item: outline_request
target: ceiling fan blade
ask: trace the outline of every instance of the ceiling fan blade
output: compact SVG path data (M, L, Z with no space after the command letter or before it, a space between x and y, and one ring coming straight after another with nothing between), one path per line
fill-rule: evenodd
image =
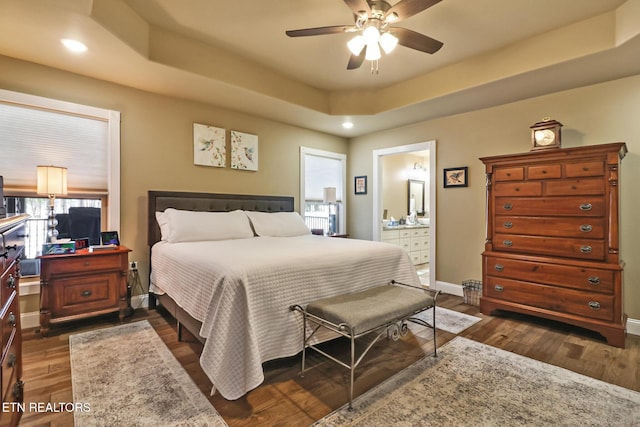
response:
M288 30L284 33L290 37L312 36L329 34L333 34L356 31L358 29L352 25L340 25L338 26L331 26L311 28L302 29L294 30Z
M370 7L367 1L365 0L344 0L347 5L353 12L357 16L360 11L364 11L368 13L370 11Z
M391 14L395 13L397 18L391 22L397 22L408 18L423 11L432 6L440 2L442 0L401 0L390 8L386 13L384 17L385 21Z
M367 47L365 46L359 55L351 55L347 66L347 70L351 70L359 68L365 60L366 52Z
M443 43L420 33L404 28L393 27L391 31L394 34L398 37L398 44L410 48L427 53L433 54L438 51L443 45Z

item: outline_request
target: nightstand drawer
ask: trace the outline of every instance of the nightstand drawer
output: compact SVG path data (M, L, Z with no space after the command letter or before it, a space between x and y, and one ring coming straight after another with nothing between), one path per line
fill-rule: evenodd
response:
M72 277L55 280L53 284L54 299L52 309L57 315L62 317L94 311L113 309L114 311L118 310L119 299L117 293L120 276L120 272L108 272L91 276L77 277Z
M71 273L78 273L93 272L103 270L115 270L121 268L121 255L117 253L98 256L92 255L73 257L68 257L57 259L48 259L50 275L52 275Z

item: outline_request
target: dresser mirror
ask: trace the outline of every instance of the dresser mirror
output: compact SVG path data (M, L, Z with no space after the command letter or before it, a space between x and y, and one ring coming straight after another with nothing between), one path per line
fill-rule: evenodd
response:
M414 209L417 215L425 215L425 206L424 202L425 194L425 182L421 180L408 179L408 214L410 215Z

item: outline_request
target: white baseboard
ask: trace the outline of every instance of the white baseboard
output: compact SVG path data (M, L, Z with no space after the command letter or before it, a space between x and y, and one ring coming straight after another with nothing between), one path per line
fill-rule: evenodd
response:
M40 326L39 312L34 312L21 313L21 329L36 328ZM148 308L148 293L143 295L136 295L131 298L131 304L135 309L140 308Z
M463 296L463 289L461 285L438 281L436 283L435 289L441 291L445 293L454 295L459 296ZM640 336L640 320L636 319L628 318L627 320L626 329L628 334Z

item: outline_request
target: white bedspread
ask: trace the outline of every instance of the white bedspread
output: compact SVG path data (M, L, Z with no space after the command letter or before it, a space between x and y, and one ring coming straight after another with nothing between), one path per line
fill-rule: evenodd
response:
M235 240L203 242L174 243L160 242L152 247L152 291L166 292L184 309L203 324L200 334L207 339L200 359L201 365L216 388L225 399L237 399L264 382L262 362L294 355L302 350L302 320L299 313L288 311L291 304L303 304L324 297L360 290L387 283L392 279L419 286L419 279L408 255L400 247L380 242L307 235L296 237L258 237Z

